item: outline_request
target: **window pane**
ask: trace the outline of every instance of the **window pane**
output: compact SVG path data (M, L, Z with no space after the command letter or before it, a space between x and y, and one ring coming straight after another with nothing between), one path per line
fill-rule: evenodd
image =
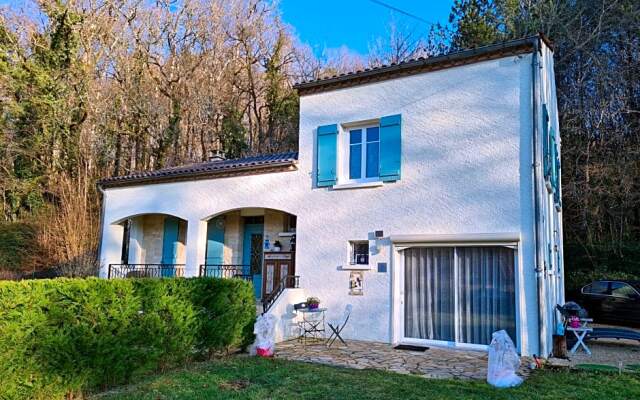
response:
M362 142L362 130L360 129L356 129L358 130L351 130L350 133L350 144L358 144Z
M367 148L366 171L366 176L367 178L379 176L379 142L375 142L371 143L367 143Z
M370 127L372 128L367 128L367 142L378 141L379 141L379 128L377 127Z
M595 294L606 294L608 290L608 284L607 282L603 282L597 281L599 282L595 282L590 285L591 287L588 293Z
M619 282L613 282L611 288L611 293L613 296L625 298L633 298L635 291L631 286L625 283Z
M450 341L455 341L455 306L454 299L455 295L454 252L453 248L408 248L404 253L404 335L408 338Z
M361 179L362 153L362 144L356 144L354 145L350 145L349 164L349 179Z
M368 242L353 242L352 245L352 262L355 264L368 264L369 248Z
M490 344L493 332L502 329L506 330L513 341L517 342L515 319L516 321L515 274L514 264L515 256L515 251L504 247L458 247L457 252L457 277L459 330L458 340L463 343L482 344L486 345Z

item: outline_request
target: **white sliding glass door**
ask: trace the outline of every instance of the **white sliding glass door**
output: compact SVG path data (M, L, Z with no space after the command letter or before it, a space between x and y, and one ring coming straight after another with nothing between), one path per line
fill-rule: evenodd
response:
M505 329L516 342L515 289L515 250L505 246L479 246L477 247L414 247L405 249L403 257L404 264L402 272L403 298L402 316L404 340L411 341L440 342L455 344L489 345L493 331Z

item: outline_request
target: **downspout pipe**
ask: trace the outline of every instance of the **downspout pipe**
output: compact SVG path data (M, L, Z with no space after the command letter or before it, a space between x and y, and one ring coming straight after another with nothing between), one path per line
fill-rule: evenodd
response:
M547 357L549 353L548 351L547 334L548 330L546 314L546 303L544 273L545 275L543 250L540 225L541 224L539 184L539 180L541 163L538 160L538 140L539 136L538 113L538 102L539 98L537 77L539 68L539 60L538 56L540 49L540 38L536 37L533 41L532 70L533 121L533 130L532 134L533 138L533 152L534 206L535 265L535 271L537 280L538 314L539 331L538 340L538 350L541 357Z

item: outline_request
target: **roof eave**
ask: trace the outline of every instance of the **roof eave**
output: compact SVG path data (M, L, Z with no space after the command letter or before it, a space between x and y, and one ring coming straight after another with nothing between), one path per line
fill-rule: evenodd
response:
M224 178L238 176L245 176L272 173L293 171L297 170L297 160L288 160L286 161L276 162L259 165L246 166L208 171L193 172L162 176L130 177L121 180L110 178L98 181L98 188L107 189L119 187L134 186L189 181Z
M457 52L446 55L433 57L364 71L351 74L347 74L325 79L301 83L294 86L300 96L376 82L427 72L499 58L531 52L534 48L534 41L542 40L550 47L549 41L541 34L524 38Z

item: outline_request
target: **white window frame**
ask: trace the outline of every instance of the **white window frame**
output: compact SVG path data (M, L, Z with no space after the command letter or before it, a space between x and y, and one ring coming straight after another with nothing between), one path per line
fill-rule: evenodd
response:
M369 264L371 255L369 241L367 240L349 240L349 265L356 266L369 267ZM367 263L357 263L355 255L356 245L366 245L367 249Z
M379 136L380 134L380 125L378 120L360 123L346 124L342 125L339 141L339 166L338 185L364 184L381 182L379 175L374 177L366 177L367 154L366 147L367 149L366 129L375 127L379 129ZM350 131L359 129L362 130L361 153L361 178L355 179L351 179L349 175L350 173ZM380 157L380 147L378 153ZM378 142L380 144L380 136Z

